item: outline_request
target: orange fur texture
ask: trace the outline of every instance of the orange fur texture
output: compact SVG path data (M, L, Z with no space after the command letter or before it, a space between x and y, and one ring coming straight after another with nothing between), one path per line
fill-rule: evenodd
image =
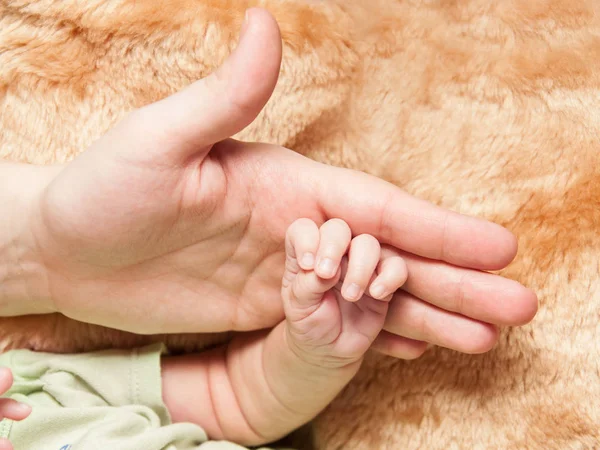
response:
M505 273L537 290L541 301L539 316L530 326L505 331L496 349L484 356L467 356L437 348L413 363L372 356L357 378L314 424L315 446L325 449L600 449L600 275L599 271L600 183L600 3L595 0L323 0L266 0L260 2L279 19L285 45L282 75L274 96L257 121L238 138L278 143L324 162L363 170L392 181L412 193L447 207L499 221L520 237L520 257ZM44 164L72 159L131 109L158 99L211 72L233 48L245 9L259 2L243 0L0 0L0 158ZM140 337L84 325L57 316L5 319L0 322L2 348L23 347L60 351L134 345L164 337ZM213 337L171 337L173 347L189 350L204 345Z

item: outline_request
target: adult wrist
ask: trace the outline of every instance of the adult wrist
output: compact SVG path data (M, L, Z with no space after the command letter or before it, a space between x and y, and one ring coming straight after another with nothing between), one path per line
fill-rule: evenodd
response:
M54 309L48 281L48 270L44 265L34 230L34 224L40 211L39 204L42 192L58 172L57 166L37 166L16 163L0 162L0 203L1 207L0 222L0 316L9 316L52 313Z

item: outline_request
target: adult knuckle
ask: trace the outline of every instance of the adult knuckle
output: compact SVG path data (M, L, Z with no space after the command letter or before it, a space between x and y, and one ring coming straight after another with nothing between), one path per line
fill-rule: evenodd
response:
M417 322L418 326L418 330L423 338L431 338L432 334L432 328L430 323L430 319L429 315L426 310L424 310L418 314L418 318Z
M466 312L466 301L467 303L466 292L471 283L467 273L463 273L455 284L454 292L453 297L453 308L455 312L462 313Z

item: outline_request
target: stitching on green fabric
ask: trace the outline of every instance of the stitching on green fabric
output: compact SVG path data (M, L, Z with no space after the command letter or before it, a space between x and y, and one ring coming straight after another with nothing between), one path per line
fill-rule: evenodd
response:
M129 398L130 404L134 404L135 402L135 395L133 387L133 355L130 355L129 360L130 358L130 363L127 369L128 378L128 382Z
M139 378L140 378L138 373L137 366L139 358L139 350L135 349L132 353L132 365L133 399L136 405L140 403L139 382Z
M9 419L3 419L0 423L0 437L7 439L9 438L10 432L12 428L13 421Z

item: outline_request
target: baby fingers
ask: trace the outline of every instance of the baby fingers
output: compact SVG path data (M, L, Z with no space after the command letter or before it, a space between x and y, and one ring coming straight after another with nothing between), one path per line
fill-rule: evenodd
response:
M377 267L378 276L372 282L369 289L369 294L376 299L388 301L392 298L393 293L402 287L406 281L408 275L406 263L402 257L394 250L385 246L381 253L381 258Z
M354 238L351 243L348 258L347 268L341 290L342 296L349 301L357 301L362 297L371 280L380 260L380 244L372 235L363 234Z
M323 224L320 229L320 239L315 269L316 274L321 278L330 280L336 276L338 272L342 258L346 254L351 238L351 231L347 223L339 219L331 219Z
M31 412L31 407L25 404L20 403L12 399L2 398L0 401L0 420L5 418L17 421L25 419ZM5 394L10 388L12 386L13 380L12 372L8 368L0 368L0 395Z
M10 419L15 421L19 421L24 419L28 417L31 412L31 407L25 404L16 401L12 399L1 398L0 401L0 419Z
M379 242L371 235L362 234L354 238L351 243L348 258L343 271L343 283L340 289L342 295L346 300L354 302L360 299L367 290L371 297L378 300L389 301L394 293L407 281L407 268L403 259L394 249L387 247L381 248Z
M315 261L315 256L319 246L320 235L318 226L311 219L303 218L295 221L288 229L286 236L286 241L285 245L287 258L285 262L293 267L287 267L295 273L298 271L298 267L304 270L309 270L313 269Z

